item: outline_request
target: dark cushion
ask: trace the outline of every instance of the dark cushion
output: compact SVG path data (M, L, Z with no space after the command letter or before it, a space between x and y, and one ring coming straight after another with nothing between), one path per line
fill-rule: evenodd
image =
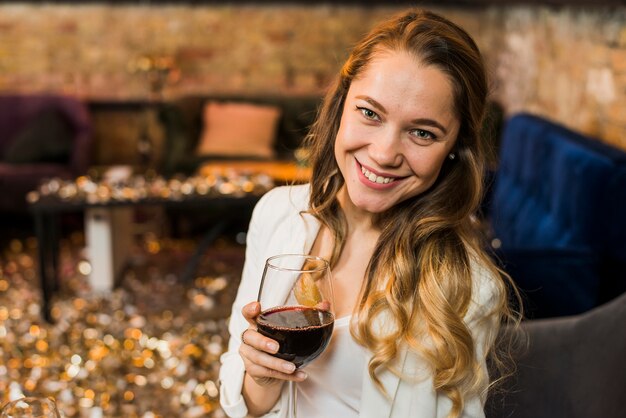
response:
M552 418L556 417L579 418L616 418L624 416L623 398L626 393L626 334L624 326L626 322L626 293L611 301L582 315L551 319L525 321L520 332L526 334L528 349L520 348L514 355L518 368L512 378L505 380L499 392L492 393L487 403L486 414L488 418Z
M22 130L18 132L6 150L4 156L4 162L12 164L24 164L40 162L56 162L63 163L68 161L71 152L74 133L65 117L57 109L46 109L37 114Z

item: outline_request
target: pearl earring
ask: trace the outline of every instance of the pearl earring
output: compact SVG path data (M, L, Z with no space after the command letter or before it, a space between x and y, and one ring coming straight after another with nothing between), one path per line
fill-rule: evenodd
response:
M456 156L455 153L450 153L448 156L448 157L450 160L454 160Z

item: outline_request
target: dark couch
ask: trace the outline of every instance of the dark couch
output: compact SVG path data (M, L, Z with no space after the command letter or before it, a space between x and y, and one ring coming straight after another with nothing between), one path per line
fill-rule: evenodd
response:
M0 190L0 210L15 212L23 211L26 206L25 196L29 191L34 190L43 179L52 177L71 178L85 173L90 163L92 142L90 118L86 107L82 102L74 98L55 95L2 95L0 99Z
M528 343L526 348L522 343L514 354L517 370L511 378L506 379L500 389L491 394L486 407L487 418L619 418L624 416L623 398L626 394L626 293L614 300L583 314L566 317L524 321L520 330L520 341Z
M294 152L302 143L304 137L315 118L318 106L321 102L321 96L310 95L306 96L273 95L218 95L214 96L187 96L161 105L159 109L159 118L164 127L165 133L165 140L164 155L161 172L167 175L178 173L189 174L193 173L203 162L227 159L233 158L219 155L196 155L195 151L203 126L202 112L204 104L209 100L220 102L234 102L276 106L281 110L281 114L276 131L276 136L273 146L275 153L275 158L279 160L294 160ZM246 150L242 150L242 155L237 159L257 159L257 157L244 155Z
M496 244L495 254L525 294L527 316L536 318L577 314L586 311L607 301L626 291L626 153L542 118L528 114L517 114L506 122L501 140L499 165L488 205L488 214Z

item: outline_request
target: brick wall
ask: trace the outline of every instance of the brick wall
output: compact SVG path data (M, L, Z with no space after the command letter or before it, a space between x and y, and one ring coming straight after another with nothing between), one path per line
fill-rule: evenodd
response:
M148 98L149 88L145 75L135 70L142 65L141 57L148 55L165 56L174 60L176 67L165 90L165 97L198 94L249 92L319 93L335 73L351 45L374 23L398 9L389 7L323 6L141 6L0 4L0 92L58 91L94 100L127 100ZM585 8L555 8L524 6L505 8L492 6L474 9L448 8L438 10L463 26L475 37L487 60L493 84L493 97L500 102L508 113L525 110L540 114L626 149L626 9Z

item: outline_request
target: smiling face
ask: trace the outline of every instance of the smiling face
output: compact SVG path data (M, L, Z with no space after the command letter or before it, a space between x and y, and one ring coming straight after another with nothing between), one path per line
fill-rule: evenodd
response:
M385 52L377 54L359 76L353 80L348 91L335 143L335 155L338 166L345 180L344 193L340 197L341 205L352 204L356 210L372 213L381 213L400 202L423 193L435 182L446 158L453 148L459 129L460 123L454 112L452 84L447 76L435 66L425 66L416 58L405 52Z

